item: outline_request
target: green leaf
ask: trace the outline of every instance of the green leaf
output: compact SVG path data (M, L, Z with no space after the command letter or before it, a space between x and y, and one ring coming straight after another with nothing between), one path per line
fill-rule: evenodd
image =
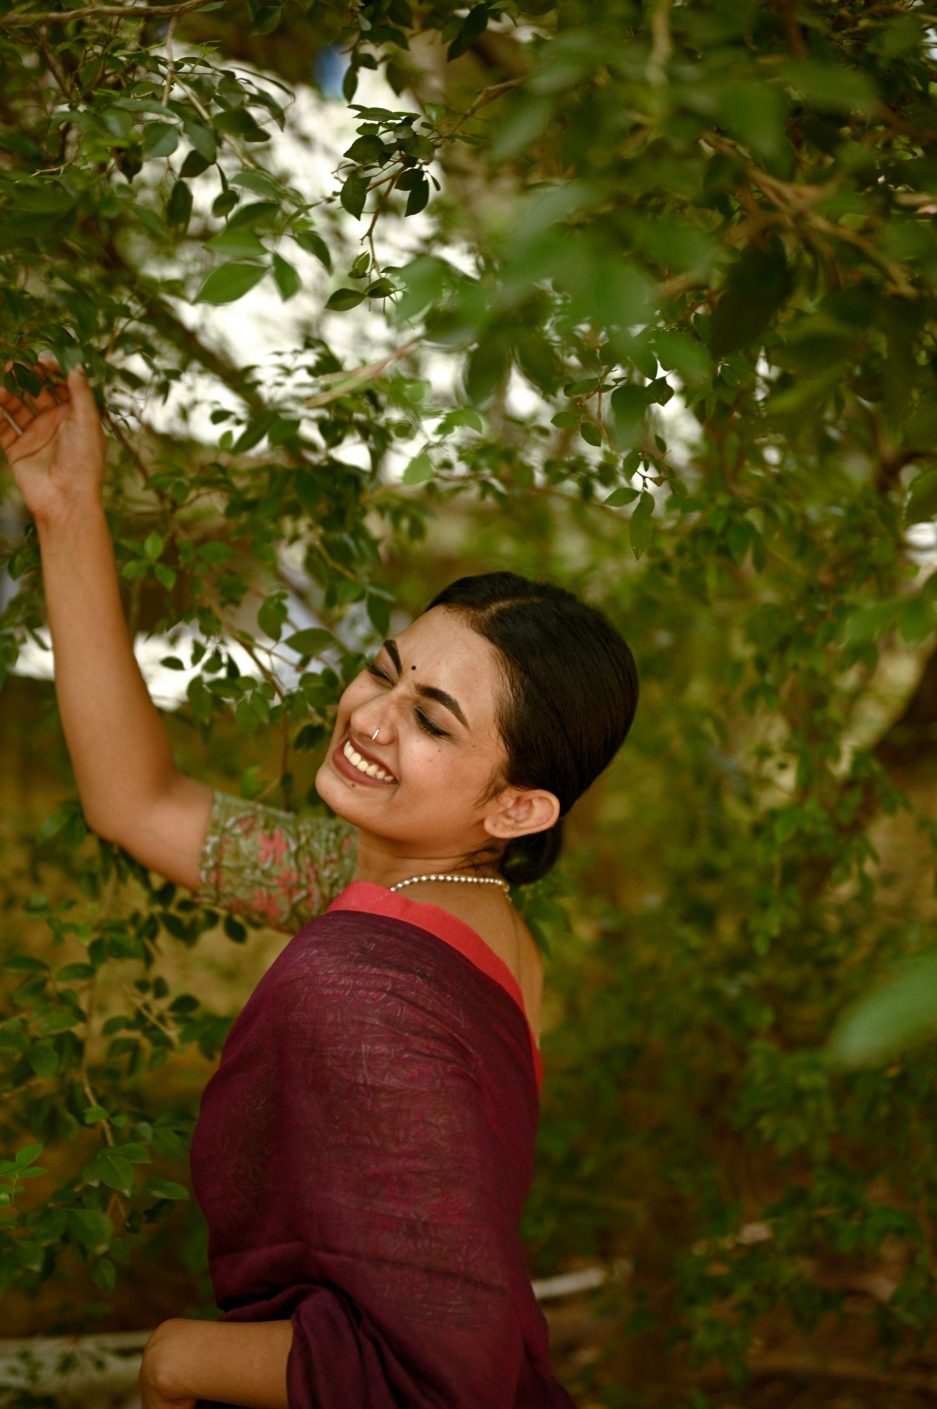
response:
M404 322L417 316L439 297L450 273L449 266L442 260L434 256L422 256L399 269L396 273L398 284L403 288L403 293L397 304L396 317L399 322Z
M273 276L282 300L285 302L294 296L302 286L301 278L295 268L278 254L274 253L273 258Z
M250 169L244 169L231 175L229 181L231 185L245 189L259 196L279 202L283 196L283 192L273 177L264 172Z
M272 229L276 227L280 213L278 203L271 201L254 201L240 206L233 212L228 222L228 229L244 226L252 229L256 227L267 229Z
M206 248L220 254L246 258L266 255L266 247L253 230L247 227L228 226L206 242Z
M334 291L327 301L326 308L338 311L345 311L355 307L363 301L366 295L361 291L345 287Z
M189 1190L180 1183L162 1178L150 1177L144 1183L145 1191L154 1195L159 1198L177 1200L187 1200L191 1197Z
M196 556L203 562L215 566L228 562L234 555L234 549L231 544L219 541L211 541L199 545L196 550Z
M654 334L653 349L662 367L668 370L675 370L685 385L694 386L706 382L712 375L712 358L707 347L695 337L681 331L661 331Z
M264 266L238 263L226 263L213 270L205 280L193 302L203 302L215 305L231 303L241 298L261 280L268 271Z
M465 53L487 28L491 12L489 1L485 1L473 7L461 25L456 36L450 44L447 51L447 59L451 61Z
M146 158L153 159L166 157L172 154L177 148L180 136L178 128L174 125L162 122L149 123L144 129L143 136L143 153Z
M380 138L373 134L367 134L358 137L345 152L344 156L361 165L370 165L382 163L388 154L388 149Z
M710 329L710 347L714 356L722 358L739 349L751 345L759 336L786 300L792 287L783 245L774 237L766 246L751 245L730 269L724 290L713 312Z
M161 535L155 531L151 531L147 536L143 544L143 552L145 557L151 562L155 562L160 556L164 550L165 542Z
M554 104L553 97L524 94L509 107L502 122L498 124L491 147L491 156L494 161L499 162L511 160L525 150L537 139L541 137L552 116Z
M113 1262L105 1258L99 1258L91 1265L90 1274L93 1283L106 1293L110 1294L114 1291L116 1284L116 1269Z
M242 733L250 734L256 731L262 721L259 715L253 698L245 698L238 702L235 712L235 721L238 728Z
M644 435L648 402L648 393L646 388L633 385L623 385L616 388L610 395L611 424L610 428L614 445L621 451L639 443Z
M390 619L391 601L380 592L368 592L366 600L366 607L370 621L380 636L385 637L390 629Z
M44 972L48 971L48 964L34 956L28 955L12 955L4 960L0 967L5 972ZM45 836L39 839L46 839L60 829L66 819L54 814L49 818L45 819L46 823L56 822L54 829L47 830Z
M35 1142L25 1145L15 1152L13 1159L17 1169L22 1169L35 1162L42 1153L45 1147L42 1143Z
M419 181L410 189L405 209L405 215L410 216L420 213L426 206L429 200L430 190L429 182L425 176L420 177Z
M348 176L343 185L340 195L340 200L344 209L355 218L359 218L362 214L367 196L368 182L355 170Z
M330 251L321 236L312 229L292 231L292 237L300 247L318 259L329 273L332 269L332 263Z
M629 504L639 497L640 491L634 488L622 486L616 489L606 498L604 502L611 507L620 507Z
M918 474L912 483L905 516L906 522L910 524L929 521L937 517L937 468Z
M284 625L288 617L288 605L285 592L277 591L267 596L262 603L257 613L258 625L263 632L274 640L279 640Z
M232 453L239 454L243 453L260 443L265 438L276 414L267 410L250 419L231 447Z
M251 33L263 36L268 35L278 28L282 20L282 5L262 5L254 12Z
M168 225L185 231L190 220L193 208L193 199L191 191L186 181L180 179L174 183L166 207L166 217Z
M329 631L319 628L308 628L292 634L285 639L285 645L302 656L311 657L316 655L335 644L334 638Z
M56 972L57 982L83 981L94 977L96 970L92 964L81 962L73 962L65 965Z
M782 92L771 84L749 80L730 80L719 85L719 114L724 127L756 155L769 162L779 157L787 146L785 123L788 105Z
M193 119L189 118L184 123L185 134L191 143L193 148L206 163L211 164L215 162L217 154L217 145L215 136L212 129Z
M425 450L413 457L405 469L402 476L402 484L413 486L421 484L431 479L434 473L433 461Z
M197 151L193 149L188 152L179 171L180 178L187 180L194 179L203 174L212 163L207 160Z
M133 1166L125 1156L113 1152L109 1149L103 1147L94 1157L85 1168L86 1176L99 1181L125 1195L129 1195L133 1185Z
M67 1228L69 1236L80 1244L90 1253L98 1254L110 1246L113 1235L113 1225L109 1216L103 1211L92 1209L69 1209L67 1213Z
M654 497L650 492L645 490L641 494L638 502L629 519L629 530L631 547L636 559L640 558L649 545L652 536L653 528Z
M784 75L796 92L812 107L822 112L850 114L854 110L870 113L876 105L877 96L870 78L854 69L814 59L788 61L784 69Z
M879 986L862 997L845 1012L836 1025L829 1041L830 1055L837 1064L853 1067L878 1063L891 1059L920 1042L937 1036L937 953L931 951L906 961L892 970Z
M222 111L215 116L213 122L216 133L230 134L247 143L263 143L270 140L270 134L263 129L246 107L234 107Z
M465 372L465 387L469 399L476 404L484 404L499 391L507 379L510 369L510 353L503 340L493 336L486 336L478 344L469 357Z
M817 376L799 378L794 383L771 395L763 404L764 416L769 420L796 419L818 407L833 394L842 384L844 368L835 363L824 368Z
M59 1054L54 1044L46 1039L32 1044L27 1051L27 1058L32 1069L39 1077L48 1078L54 1075L59 1067Z

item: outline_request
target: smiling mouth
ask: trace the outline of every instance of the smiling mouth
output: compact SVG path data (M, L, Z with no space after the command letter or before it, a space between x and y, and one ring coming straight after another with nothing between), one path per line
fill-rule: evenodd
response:
M362 755L347 737L338 750L347 766L363 776L377 782L396 783L396 777L374 759Z

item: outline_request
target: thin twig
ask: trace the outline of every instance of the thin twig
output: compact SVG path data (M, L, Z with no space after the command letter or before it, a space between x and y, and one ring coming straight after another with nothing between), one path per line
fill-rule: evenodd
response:
M362 365L348 374L345 380L339 381L330 390L319 393L305 400L303 404L309 407L320 407L328 404L356 389L367 382L376 379L390 366L405 356L418 342L418 338L414 338L383 357L371 363ZM344 374L337 374L330 374L337 377Z
M505 92L518 86L525 81L524 77L519 76L488 86L481 91L467 109L444 131L439 134L445 139L452 137L468 119L475 115L481 108Z
M666 82L666 67L672 53L672 40L670 28L670 16L672 0L658 0L651 14L650 25L652 40L652 46L646 70L649 82L657 88Z
M179 18L178 13L173 15L167 28L165 43L166 57L166 76L162 99L164 106L168 101L171 91L173 80L176 76L174 64L174 56L173 43L175 28Z
M204 8L216 0L182 0L178 5L112 5L90 6L73 10L33 12L23 11L15 12L0 19L0 29L29 26L42 23L59 23L98 16L128 19L151 16L177 17L185 13Z

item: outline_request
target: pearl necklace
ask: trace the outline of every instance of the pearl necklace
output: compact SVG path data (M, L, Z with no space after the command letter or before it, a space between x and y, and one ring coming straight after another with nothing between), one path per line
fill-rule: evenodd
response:
M466 883L491 884L499 886L510 899L509 882L497 877L486 877L445 873L427 873L403 880L389 887L390 891L394 892L402 889L407 886L424 881L452 881Z

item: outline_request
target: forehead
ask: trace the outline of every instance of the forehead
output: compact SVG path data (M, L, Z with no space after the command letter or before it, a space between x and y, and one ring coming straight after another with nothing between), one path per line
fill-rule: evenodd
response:
M500 681L497 650L469 625L463 614L439 606L415 619L397 638L403 670L421 684L436 685L449 690L463 703L486 696L491 698Z

